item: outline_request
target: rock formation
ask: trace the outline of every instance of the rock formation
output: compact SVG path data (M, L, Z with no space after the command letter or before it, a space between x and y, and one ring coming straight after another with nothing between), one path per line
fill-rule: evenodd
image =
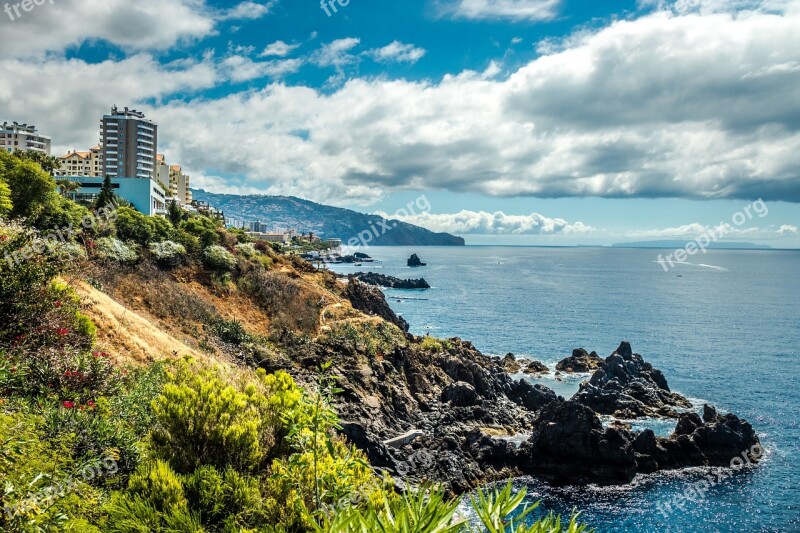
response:
M408 259L407 264L408 267L422 267L427 266L427 264L422 262L418 256L417 254L412 254L412 256Z
M364 283L375 286L398 289L428 289L431 287L424 278L416 279L402 279L373 272L365 273L360 272L352 275L352 277Z
M603 361L595 351L588 353L584 348L574 349L571 356L559 362L556 367L557 371L569 373L586 373L591 372L600 366Z
M583 383L575 399L600 414L613 415L619 418L656 417L668 417L677 418L679 414L678 409L691 407L691 403L684 396L671 392L663 374L649 363L645 362L641 356L633 353L629 343L623 341L615 352L600 364L588 383Z

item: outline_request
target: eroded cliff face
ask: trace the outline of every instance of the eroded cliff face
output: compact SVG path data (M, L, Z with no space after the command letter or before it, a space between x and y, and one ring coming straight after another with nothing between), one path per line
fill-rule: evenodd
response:
M329 362L341 393L334 399L342 421L342 433L365 451L374 467L391 472L401 483L417 483L428 478L459 494L484 482L521 474L536 475L558 483L627 483L638 473L688 466L724 465L759 442L751 426L732 415L721 416L709 408L704 417L684 413L689 401L670 390L663 375L623 343L612 355L598 363L599 367L572 402L556 396L549 388L514 379L506 371L503 360L486 356L466 340L422 338L407 334L408 324L391 310L381 291L352 280L346 282L295 260L277 258L270 270L252 264L237 271L234 285L216 286L201 269L191 266L166 273L149 264L113 270L95 270L90 276L117 307L130 309L137 317L137 337L142 337L143 322L174 340L164 344L232 363L288 371L299 383L312 386L322 364ZM635 433L621 428L604 428L597 415L605 413L624 419L645 415L677 417L677 431L668 439L657 438L650 432ZM125 359L124 323L100 335L101 339ZM531 436L519 447L506 438L522 434ZM98 317L103 311L102 301L94 312ZM185 355L175 350L166 356Z

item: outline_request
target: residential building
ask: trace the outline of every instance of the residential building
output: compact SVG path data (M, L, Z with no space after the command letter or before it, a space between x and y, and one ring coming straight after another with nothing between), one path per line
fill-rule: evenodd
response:
M38 133L34 125L4 122L0 128L0 149L10 152L17 150L26 151L31 150L43 153L49 156L51 153L51 138Z
M166 192L156 181L149 179L111 178L112 186L116 195L128 201L138 211L146 215L165 215L167 206ZM100 192L105 177L75 176L65 176L65 179L80 182L81 188L69 195L76 201L85 205L93 204Z
M248 227L251 232L264 234L270 232L270 227L266 224L259 221L252 221L248 223Z
M190 177L182 171L181 165L173 165L169 167L169 184L171 191L173 197L178 199L182 205L190 205L192 202L192 195L190 187Z
M99 145L89 149L89 151L76 151L74 150L63 156L57 158L61 166L55 170L55 176L74 176L97 177L103 177L102 149Z
M147 178L151 180L155 178L157 143L157 124L145 118L143 113L125 108L121 111L114 105L109 115L104 115L101 121L101 140L103 151L103 175L107 175L113 178Z
M270 242L286 244L290 243L291 239L288 233L276 233L254 232L250 231L247 235L256 240Z
M164 154L157 154L154 172L154 180L166 188L170 188L170 168L166 161Z

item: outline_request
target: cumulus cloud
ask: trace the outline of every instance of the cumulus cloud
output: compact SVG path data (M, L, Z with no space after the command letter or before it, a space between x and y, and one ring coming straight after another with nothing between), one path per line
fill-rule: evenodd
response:
M300 69L303 63L302 59L294 58L283 60L261 61L254 61L248 57L240 55L231 55L220 62L220 69L224 74L225 78L235 83L248 81L266 77L279 78L295 72Z
M537 213L526 215L508 215L500 211L492 213L482 211L478 212L463 210L459 213L447 214L440 214L424 213L401 216L392 216L381 212L375 213L381 216L406 222L424 227L433 231L460 234L506 235L573 235L591 233L594 229L580 222L571 223L559 218L550 218Z
M251 1L245 1L239 4L234 7L222 12L218 16L218 20L249 20L258 19L269 13L277 0L273 0L265 3L259 3Z
M217 10L207 5L204 0L138 0L134 2L127 0L60 0L52 4L46 3L12 21L4 14L0 23L0 58L37 58L48 52L61 52L65 49L92 40L103 40L129 50L163 50L183 41L200 39L214 33L217 22L224 20L259 18L267 13L272 3L262 4L246 1L228 10Z
M528 21L545 21L553 19L557 16L561 0L451 0L441 5L442 13L453 17L473 20L488 19L506 19Z
M288 44L281 40L278 40L268 45L260 55L262 57L284 57L290 54L300 46L299 44Z
M318 201L367 204L394 190L442 190L500 196L566 196L724 198L800 201L800 70L795 68L800 48L800 13L797 1L782 11L759 9L739 13L659 11L572 36L506 76L496 65L482 73L466 71L426 81L356 77L330 91L276 83L214 99L195 96L236 76L246 80L265 72L266 66L250 60L205 58L162 65L144 52L92 65L75 59L24 60L0 59L0 108L25 110L25 116L8 118L35 123L62 148L90 146L97 142L96 119L113 103L143 107L160 126L159 142L192 173L221 191L299 194ZM306 60L342 72L360 60L357 37L330 42ZM57 80L58 92L41 80ZM159 0L159 5L176 6L176 0ZM242 74L230 65L239 61Z
M411 44L405 44L399 41L395 41L384 47L372 50L368 53L377 61L382 62L400 62L415 63L426 54L426 50Z

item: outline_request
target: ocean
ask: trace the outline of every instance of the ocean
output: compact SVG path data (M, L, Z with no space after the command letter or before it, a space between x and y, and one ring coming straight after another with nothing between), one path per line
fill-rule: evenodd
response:
M595 350L605 358L624 340L631 341L634 351L663 371L671 387L701 405L706 401L724 412L731 411L751 422L761 438L766 454L759 466L742 468L731 475L701 469L637 477L632 485L617 488L587 487L555 488L529 478L515 481L528 489L530 502L541 501L540 509L567 515L579 509L582 520L601 532L705 531L734 532L800 532L800 385L800 252L713 250L667 272L657 262L658 254L669 251L648 249L498 247L494 246L443 247L374 247L364 250L380 263L333 266L333 270L344 273L370 270L398 277L424 277L433 287L427 291L385 290L390 305L410 323L412 333L467 339L486 354L503 355L509 352L553 365L576 348ZM561 383L548 378L542 382L566 397L573 393L584 375ZM667 435L675 425L661 421L642 421L639 425ZM429 266L415 269L406 267L406 259L414 252Z

